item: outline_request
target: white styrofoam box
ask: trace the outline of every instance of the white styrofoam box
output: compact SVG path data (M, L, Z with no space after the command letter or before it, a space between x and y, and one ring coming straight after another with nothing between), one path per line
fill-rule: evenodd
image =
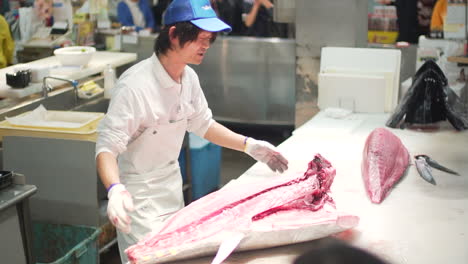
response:
M343 78L349 78L350 75L357 75L353 79L356 84L360 81L364 83L366 79L370 80L374 80L373 76L384 81L372 81L373 87L365 83L359 84L367 89L362 88L358 89L358 85L348 86L348 89L357 89L356 92L363 92L364 94L357 94L355 97L365 96L370 92L369 89L373 89L384 90L383 95L380 90L375 95L383 96L383 98L372 98L372 100L382 101L383 108L382 112L391 112L398 105L398 98L401 58L401 51L397 49L358 48L341 47L323 47L321 53L320 74L343 74ZM327 95L337 97L342 96L339 94L331 95ZM361 99L354 102L363 102ZM341 91L345 86L335 92ZM356 106L356 109L361 109L361 107ZM320 81L319 84L319 90L324 90L320 88ZM348 91L350 94L354 91ZM319 91L319 100L321 96ZM335 76L334 79L340 78ZM368 108L363 106L362 109Z
M338 74L336 75L342 74L343 77L354 76L361 78L363 76L362 82L366 81L367 76L375 76L380 77L385 79L384 84L380 83L385 87L374 87L374 89L379 89L383 88L385 92L384 97L385 100L383 112L391 112L395 108L398 101L394 99L394 72L376 72L378 71L372 72L368 71L348 70L342 70L332 69L322 74ZM365 97L368 92L362 89L357 89L355 96L357 97L361 96ZM340 89L354 89L346 86L345 86ZM367 84L362 83L365 88ZM373 87L368 87L371 89Z
M447 61L449 56L456 56L463 55L464 51L464 40L442 39L429 39L424 36L420 36L417 50L416 59L416 71L423 65L425 61L429 59L433 59L441 69L447 77L449 83L452 84L456 82L462 68L457 65L457 63Z
M360 113L381 113L385 112L386 87L387 79L382 75L363 75L353 74L331 73L320 73L318 81L319 94L318 99L318 107L323 110L327 108L334 107L346 109Z
M320 71L322 72L327 70L327 68L349 69L360 70L383 71L394 71L400 67L401 55L401 51L397 49L360 48L338 47L324 47L321 51L321 60Z

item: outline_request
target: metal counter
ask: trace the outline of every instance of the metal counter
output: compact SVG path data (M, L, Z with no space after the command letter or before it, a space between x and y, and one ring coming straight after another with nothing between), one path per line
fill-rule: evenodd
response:
M231 37L224 37L217 40L207 53L204 62L200 65L194 67L198 74L208 102L217 120L243 123L281 125L294 125L295 107L295 41L291 39L265 38Z
M28 200L29 196L33 195L37 190L36 186L32 185L18 185L14 184L0 191L0 255L3 263L35 263L32 247L32 234L29 210L29 204Z

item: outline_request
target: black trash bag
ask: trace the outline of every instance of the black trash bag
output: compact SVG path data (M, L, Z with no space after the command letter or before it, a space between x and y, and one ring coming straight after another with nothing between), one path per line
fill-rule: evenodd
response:
M468 128L468 113L467 106L463 103L455 92L449 87L447 79L442 71L434 61L430 60L424 63L414 76L412 84L406 93L394 112L386 123L387 126L393 128L403 128L408 124L431 124L441 121L448 120L453 127L458 130L463 130Z

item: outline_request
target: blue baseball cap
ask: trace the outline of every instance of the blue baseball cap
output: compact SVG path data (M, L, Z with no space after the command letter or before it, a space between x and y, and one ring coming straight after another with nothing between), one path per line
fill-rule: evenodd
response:
M230 26L225 23L217 17L216 13L211 6L209 0L173 0L166 10L163 18L164 22L164 25L170 25L178 22L182 22L189 21L196 26L206 31L213 32L218 32L220 31L229 32L232 30Z

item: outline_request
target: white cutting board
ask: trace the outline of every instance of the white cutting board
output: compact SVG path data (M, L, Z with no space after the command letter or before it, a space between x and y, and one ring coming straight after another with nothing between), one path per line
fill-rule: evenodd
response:
M331 73L320 73L318 83L318 107L323 110L330 107L347 109L359 113L381 113L385 112L386 98L386 85L387 81L384 75L361 75L353 74Z
M377 85L383 85L385 90L384 97L384 110L381 112L392 112L398 104L399 81L401 58L401 51L397 49L358 48L340 47L324 47L321 52L320 74L343 74L343 78L347 79L350 75L363 76L364 79L373 75L383 77L386 81ZM355 91L355 98L366 97L369 91L360 88ZM373 97L372 100L376 100L381 101L381 98L377 98ZM362 84L368 88L371 89L369 84ZM381 96L380 91L375 91L379 96ZM354 87L350 87L347 89L357 89ZM337 93L335 96L340 97L341 95ZM319 90L324 90L320 88L320 80L319 83ZM320 92L319 95L319 101L325 101L320 99ZM374 87L380 90L382 87ZM363 101L357 98L357 101L361 102ZM373 82L372 77L368 80ZM345 89L343 86L339 91ZM365 105L359 108L366 108ZM332 82L338 82L337 79Z
M395 71L400 69L401 57L401 51L397 49L361 48L337 47L324 47L321 51L321 59L320 70L321 72L326 71L331 68L351 69L361 71Z

